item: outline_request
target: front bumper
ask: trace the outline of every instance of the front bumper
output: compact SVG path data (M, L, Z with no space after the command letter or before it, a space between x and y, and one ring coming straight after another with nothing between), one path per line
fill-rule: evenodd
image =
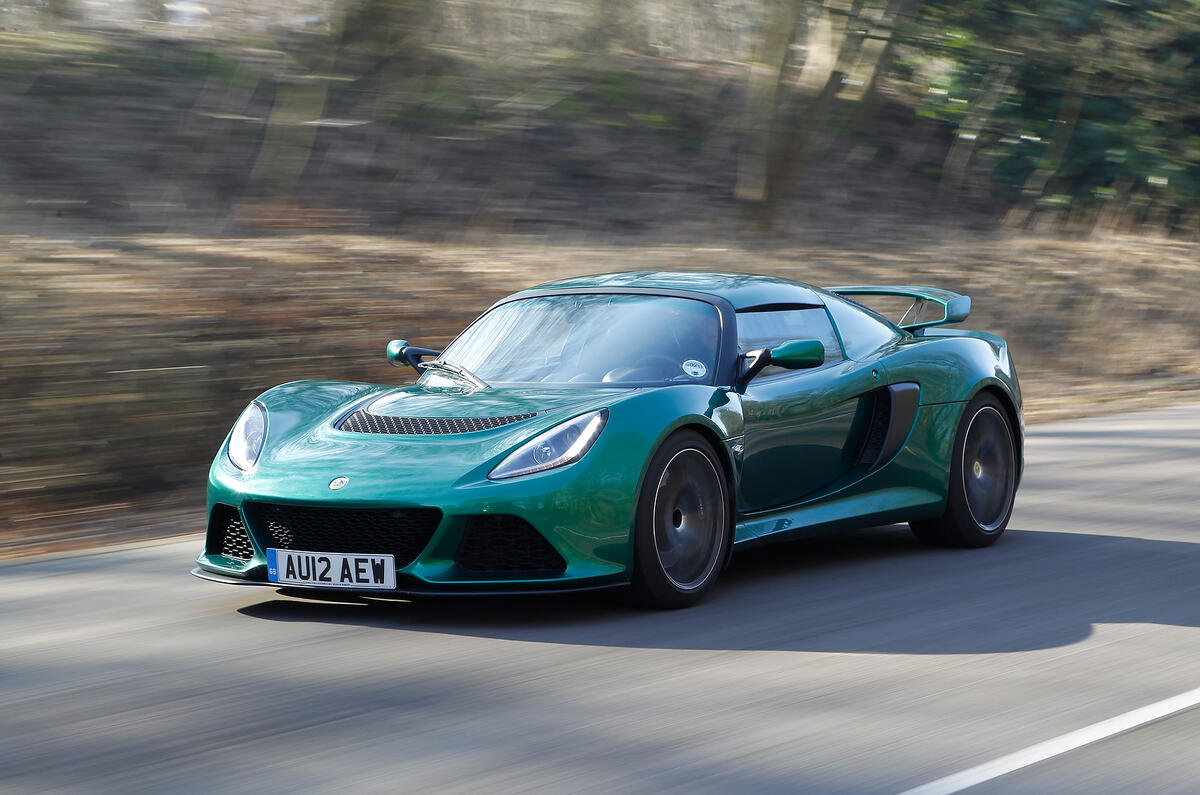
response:
M628 583L632 562L632 535L637 487L637 468L612 466L605 455L590 455L574 465L497 483L475 476L439 484L427 476L417 489L412 478L382 479L377 461L371 465L325 464L318 467L291 467L286 477L240 473L218 456L209 477L209 531L205 549L196 558L199 575L216 581L273 585L267 578L266 549L271 546L317 552L380 554L391 550L362 542L346 548L306 546L299 538L292 544L279 541L288 535L272 529L261 508L345 514L436 509L441 513L427 540L421 539L412 555L396 555L396 593L449 593L526 592L601 587ZM562 564L556 567L521 568L519 557L491 570L463 561L469 533L498 533L491 541L493 557L504 554L504 535L514 526L538 535ZM231 553L222 544L220 516L234 516L248 538ZM333 477L348 477L347 485L335 491L328 486Z

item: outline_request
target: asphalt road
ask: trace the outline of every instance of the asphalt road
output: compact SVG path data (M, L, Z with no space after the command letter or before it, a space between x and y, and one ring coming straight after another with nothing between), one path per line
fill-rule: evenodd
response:
M746 791L899 792L1200 687L1200 405L1032 427L1025 480L1008 535L987 551L921 549L902 526L742 553L712 598L692 610L668 613L632 611L610 595L362 604L304 600L270 590L219 586L187 576L200 539L0 567L0 790L97 792L468 791ZM1193 792L1200 788L1200 709L1185 710L979 784L977 792Z

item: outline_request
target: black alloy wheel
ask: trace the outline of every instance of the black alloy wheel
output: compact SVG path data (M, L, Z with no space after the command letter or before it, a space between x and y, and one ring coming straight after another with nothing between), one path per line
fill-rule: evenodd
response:
M730 542L730 491L720 462L710 444L698 433L686 430L673 435L656 453L648 470L639 500L634 546L635 560L632 583L635 594L643 605L660 608L686 607L699 601L717 579Z
M1005 409L996 397L986 392L978 395L968 404L960 423L951 460L950 482L945 513L937 519L911 521L910 526L917 537L925 543L962 547L981 547L991 545L1005 530L1013 509L1017 480L1017 452L1015 436Z

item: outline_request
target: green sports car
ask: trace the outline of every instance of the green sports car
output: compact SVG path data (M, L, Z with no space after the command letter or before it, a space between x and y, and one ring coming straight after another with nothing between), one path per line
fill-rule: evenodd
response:
M1022 469L1023 423L1017 377L1004 340L991 334L940 327L966 319L971 299L946 290L908 286L812 287L777 278L728 274L634 272L563 280L517 293L496 303L440 352L393 340L387 358L421 373L416 383L402 387L338 381L301 381L275 387L251 402L234 425L209 470L207 539L193 574L223 583L390 594L523 592L629 586L643 604L669 608L693 605L712 588L734 548L848 527L907 522L921 542L979 548L993 543L1007 527ZM851 297L900 296L910 308L897 326Z

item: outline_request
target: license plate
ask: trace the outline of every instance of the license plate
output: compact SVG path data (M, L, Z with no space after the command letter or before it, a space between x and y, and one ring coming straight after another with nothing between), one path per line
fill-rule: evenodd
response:
M344 554L277 549L266 549L268 568L268 580L272 582L310 587L395 589L394 555Z

